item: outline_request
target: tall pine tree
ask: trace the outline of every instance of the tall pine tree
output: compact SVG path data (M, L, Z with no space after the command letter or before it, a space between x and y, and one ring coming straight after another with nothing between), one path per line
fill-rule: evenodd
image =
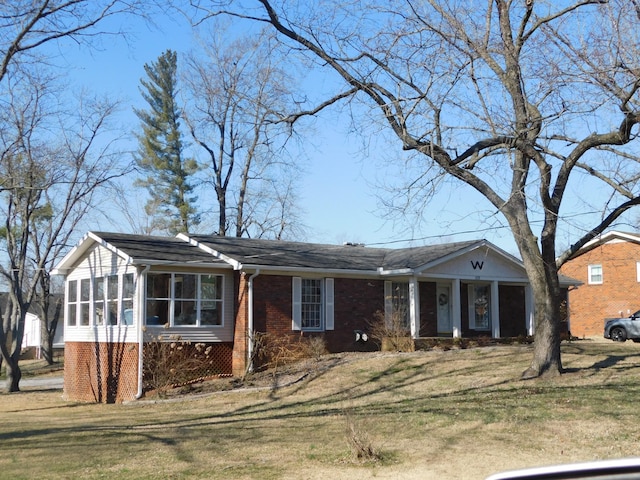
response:
M133 109L142 123L142 134L137 136L140 144L136 160L139 168L146 174L146 178L139 179L137 183L147 189L150 196L145 208L147 212L152 218L152 228L172 233L187 232L200 221L194 206L197 197L190 196L193 192L192 178L197 170L197 165L194 159L185 157L185 148L180 130L180 118L181 112L177 104L177 53L168 49L153 63L144 66L148 79L141 79L141 94L150 107L146 110Z

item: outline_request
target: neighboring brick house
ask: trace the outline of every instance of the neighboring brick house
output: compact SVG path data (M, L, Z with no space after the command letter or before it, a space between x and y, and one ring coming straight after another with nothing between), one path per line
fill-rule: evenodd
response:
M204 348L212 368L216 373L242 375L252 357L254 333L269 333L274 338L321 336L330 352L372 350L371 342L362 342L372 320L379 316L387 318L400 311L412 337L509 337L533 335L533 301L525 270L521 261L484 240L400 249L385 249L351 245L330 245L198 235L179 235L175 238L91 232L57 266L52 273L65 275L65 395L68 399L105 402L129 400L142 395L145 348L150 349L152 340L171 342L178 338Z
M626 316L640 309L640 234L611 231L589 242L578 252L577 256L563 265L560 272L581 282L580 286L569 289L569 313L571 334L578 337L603 336L605 319Z

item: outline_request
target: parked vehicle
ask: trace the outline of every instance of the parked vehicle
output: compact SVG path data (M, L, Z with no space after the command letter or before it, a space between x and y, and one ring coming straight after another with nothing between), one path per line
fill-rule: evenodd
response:
M616 341L623 342L629 339L633 340L635 342L640 342L640 309L628 317L622 318L610 319L606 321L604 331L604 337Z

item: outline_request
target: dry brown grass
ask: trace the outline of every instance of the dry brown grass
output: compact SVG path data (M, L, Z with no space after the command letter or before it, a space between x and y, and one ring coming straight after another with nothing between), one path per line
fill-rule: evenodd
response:
M252 378L252 387L214 393L214 384L202 384L196 394L155 402L145 401L121 405L98 405L63 402L60 391L32 391L0 395L0 446L0 470L6 478L97 478L326 479L482 479L495 471L545 464L635 456L639 439L636 399L640 393L640 345L586 340L563 345L563 360L568 372L559 378L522 381L518 378L531 359L531 346L496 346L461 350L333 355L307 364L301 369L283 371L279 389L255 387L268 386L268 379ZM376 456L372 459L357 458L349 442L349 421L354 427L353 431Z

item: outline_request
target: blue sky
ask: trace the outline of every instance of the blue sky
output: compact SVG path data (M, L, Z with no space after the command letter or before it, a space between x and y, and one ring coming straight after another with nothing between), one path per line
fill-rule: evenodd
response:
M510 233L501 217L496 216L486 200L465 185L448 182L424 211L422 227L413 231L404 224L384 219L376 196L382 193L376 186L377 180L386 175L401 175L399 146L396 142L387 148L385 144L376 145L363 157L361 141L354 135L347 134L349 126L346 118L337 117L334 110L323 113L316 119L313 136L315 148L307 149L308 158L302 162L304 171L299 190L301 197L304 223L308 226L305 241L327 243L357 242L369 245L396 247L485 238L511 253L518 255ZM105 38L101 50L90 52L70 45L63 54L75 85L121 99L123 107L119 119L128 131L134 131L139 125L132 108L146 108L138 89L140 79L144 77L143 64L155 61L168 48L185 54L192 45L192 32L186 22L176 19L163 23L163 30L151 29L142 21L136 21L125 26L134 34L127 37L127 41L117 38ZM89 225L91 229L102 230L109 228L102 225Z

